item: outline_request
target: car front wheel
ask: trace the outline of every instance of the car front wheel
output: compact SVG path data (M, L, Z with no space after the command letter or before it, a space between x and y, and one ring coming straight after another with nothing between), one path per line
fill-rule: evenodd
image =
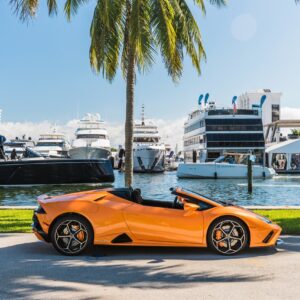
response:
M66 255L72 256L81 254L84 251L91 246L93 238L93 231L88 221L82 217L75 215L67 215L69 216L64 216L55 221L51 233L51 240L54 247L59 253Z
M238 253L245 249L248 245L249 237L248 231L246 227L243 222L238 219L230 217L225 217L219 219L212 224L209 229L207 238L208 246L216 252L223 255L233 255Z

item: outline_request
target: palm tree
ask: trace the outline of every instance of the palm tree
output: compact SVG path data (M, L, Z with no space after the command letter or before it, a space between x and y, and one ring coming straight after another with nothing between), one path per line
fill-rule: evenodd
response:
M126 92L125 147L126 151L125 164L125 186L131 186L132 182L133 159L132 155L133 139L134 93L137 72L143 72L148 70L154 62L156 53L160 52L168 73L174 81L178 81L182 74L184 53L190 57L193 65L199 75L201 71L200 64L205 55L199 28L186 0L97 0L90 30L91 41L90 50L90 62L94 71L101 73L109 81L113 80L119 67L120 67L127 85ZM25 20L34 16L39 5L39 0L10 0L20 18ZM78 7L89 0L66 0L64 10L68 19L77 12ZM47 0L49 15L57 13L57 0ZM194 0L194 4L198 6L205 15L205 7L204 0ZM226 0L208 0L211 4L219 6L225 5Z

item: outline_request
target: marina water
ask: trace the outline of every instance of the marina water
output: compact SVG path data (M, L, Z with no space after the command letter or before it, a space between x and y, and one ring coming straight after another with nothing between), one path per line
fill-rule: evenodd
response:
M253 194L248 194L247 189L247 181L242 179L239 180L235 179L217 180L209 179L178 179L175 172L167 172L160 174L134 174L134 187L140 188L144 198L153 199L174 200L174 197L170 194L169 187L179 186L196 191L208 197L224 200L232 200L235 204L242 205L261 205L263 206L300 205L300 176L295 175L291 176L284 175L280 176L276 176L272 179L258 180L254 180ZM42 194L56 195L104 187L104 185L42 185L40 186L0 187L0 206L7 205L14 205L18 206L31 205L36 205L36 197ZM115 171L115 179L114 187L122 187L124 183L124 174Z

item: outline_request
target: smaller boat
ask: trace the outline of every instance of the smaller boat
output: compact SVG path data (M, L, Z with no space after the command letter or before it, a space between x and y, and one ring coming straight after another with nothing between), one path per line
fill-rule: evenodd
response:
M56 129L54 128L53 133L41 134L35 147L34 148L35 151L40 153L41 154L46 157L60 158L64 157L65 158L69 156L70 145L66 138L64 134L60 133L57 133Z
M231 154L226 154L225 156L221 156L212 162L202 163L185 163L179 164L177 172L177 176L180 178L207 178L218 179L247 178L248 172L247 159L248 161L248 154L241 154L233 153ZM274 170L257 164L252 165L253 178L272 178L276 174Z
M28 140L24 134L22 137L22 138L17 137L14 139L9 140L11 141L7 141L4 143L4 147L5 155L10 159L13 149L15 149L17 157L20 158L22 158L22 156L26 147L33 148L35 147L35 144L31 137L28 137Z

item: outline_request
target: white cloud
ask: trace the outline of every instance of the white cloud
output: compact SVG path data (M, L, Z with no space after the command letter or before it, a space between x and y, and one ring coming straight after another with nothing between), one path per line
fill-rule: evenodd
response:
M46 121L36 123L32 122L8 122L0 123L0 135L4 135L9 139L15 138L16 136L20 137L25 134L28 138L30 136L35 140L37 140L40 134L50 132L56 127L58 132L61 132L65 134L69 140L74 139L74 133L78 124L78 120L74 119L64 124L56 124ZM162 141L171 145L174 150L177 143L180 150L182 147L183 127L186 117L174 120L154 119L149 120L158 126ZM119 144L124 145L124 124L120 123L106 123L106 127L111 141L111 145L117 147ZM300 108L283 107L281 110L281 119L300 119Z
M0 123L0 135L4 135L8 139L12 139L16 137L22 137L24 134L27 137L32 137L33 140L37 140L40 134L52 132L55 127L58 132L63 133L70 141L75 138L74 134L78 124L78 120L74 119L64 124L55 124L48 121L38 122L6 122ZM174 148L177 143L180 150L182 147L182 142L184 118L174 120L152 119L151 121L157 125L163 142L168 143ZM106 123L106 127L111 141L111 145L117 147L119 144L124 145L124 124L120 123Z
M300 108L283 107L281 110L281 119L300 119Z

